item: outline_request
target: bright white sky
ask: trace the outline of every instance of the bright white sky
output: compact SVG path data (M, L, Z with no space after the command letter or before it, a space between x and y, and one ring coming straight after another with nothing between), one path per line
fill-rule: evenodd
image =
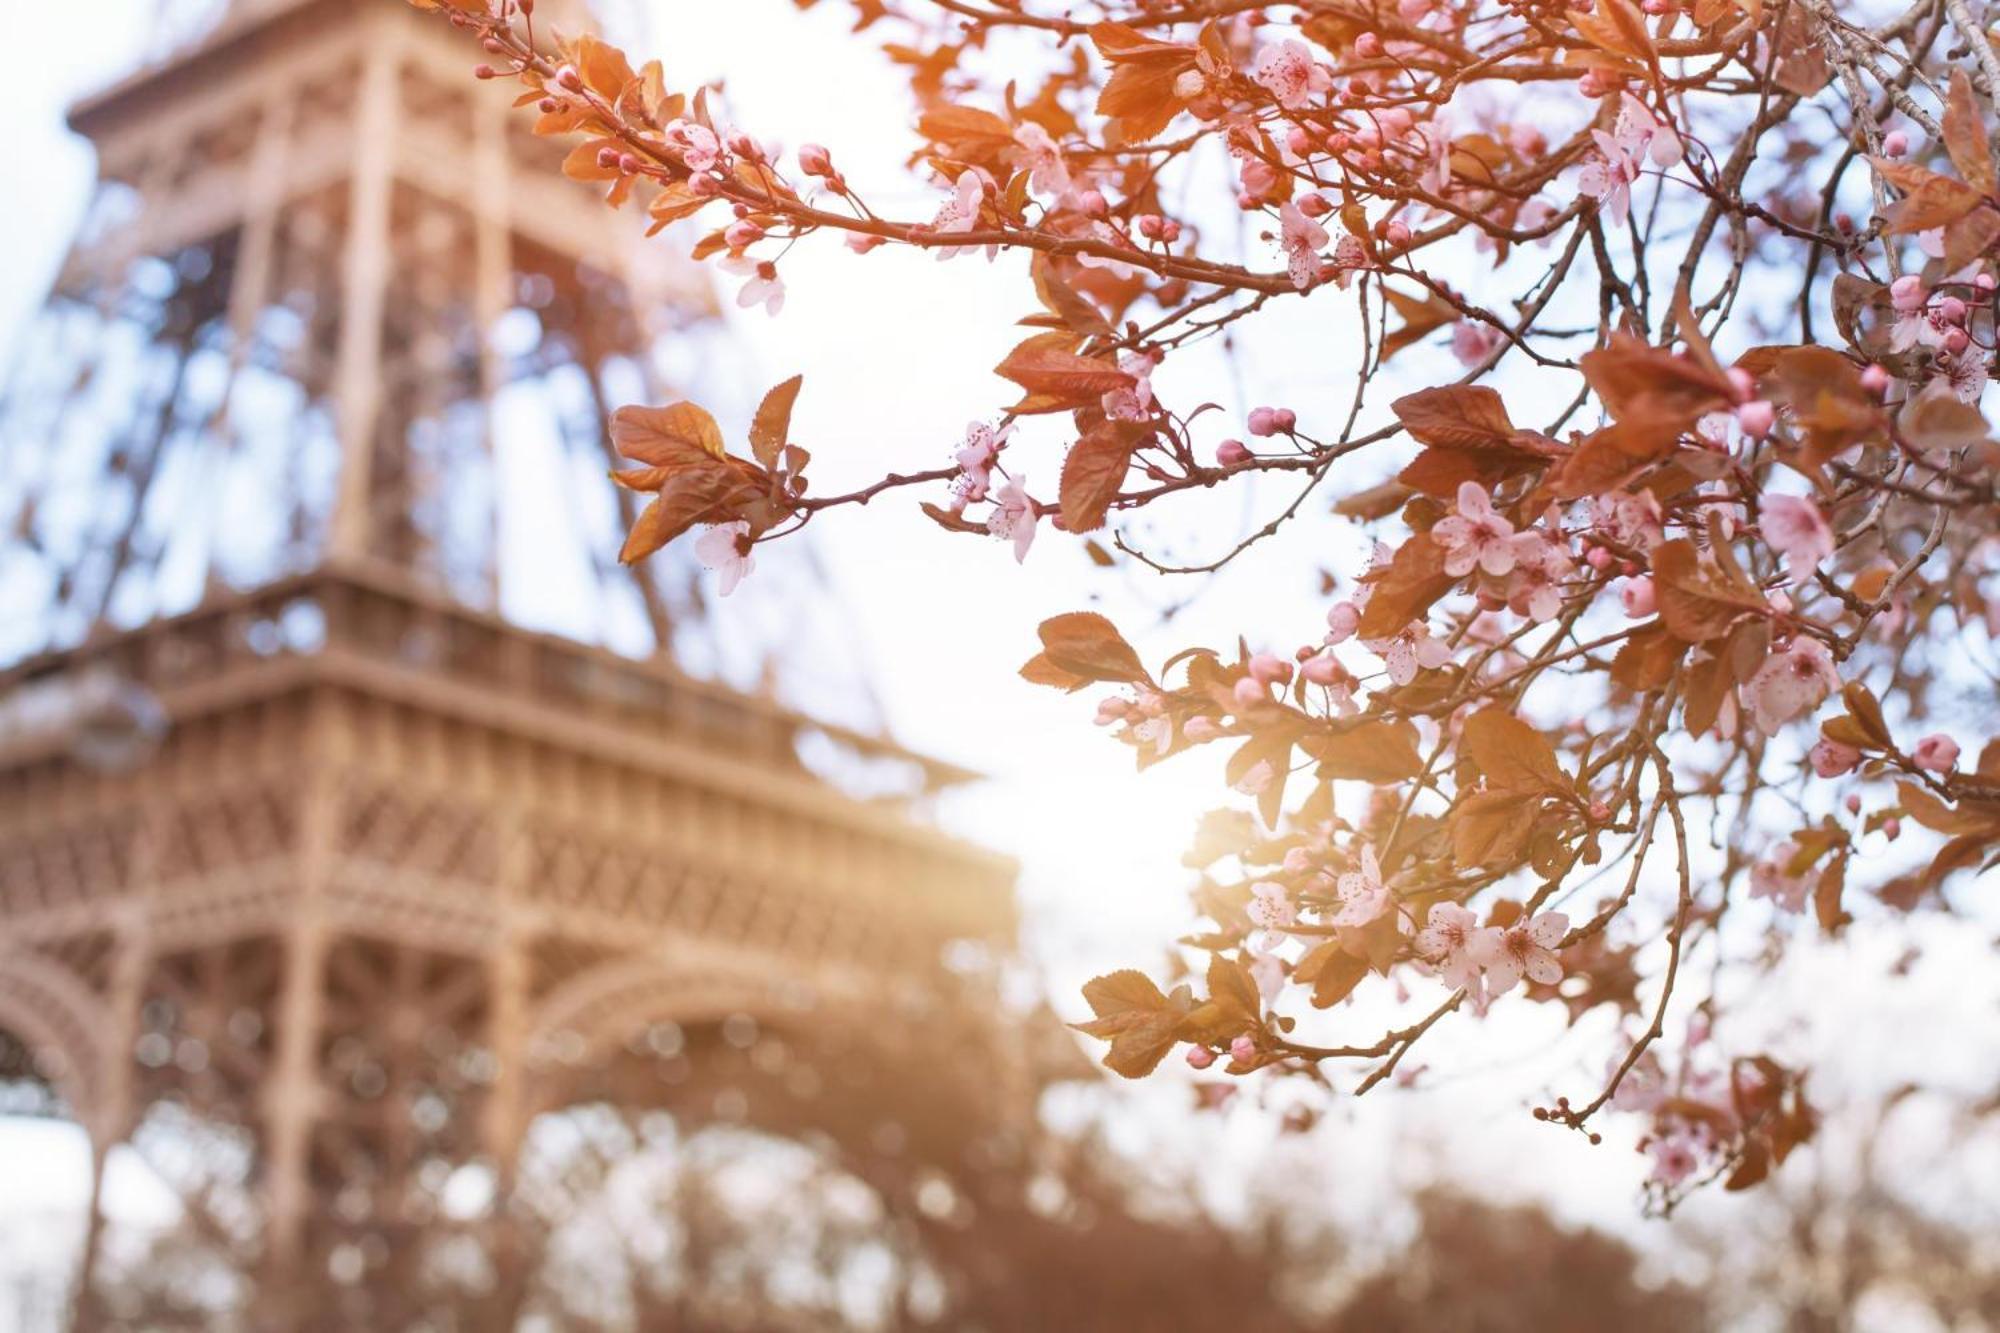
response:
M1321 520L1254 550L1163 631L1156 610L1197 588L1093 570L1074 540L1046 531L1022 568L1001 543L944 535L916 512L913 498L893 498L821 518L813 527L838 600L902 741L995 775L947 811L953 826L1020 856L1034 954L1060 1010L1078 1017L1077 983L1108 966L1156 966L1187 921L1179 856L1195 815L1222 801L1213 762L1191 756L1133 780L1130 755L1088 725L1093 701L1029 687L1015 676L1045 615L1101 603L1152 659L1193 641L1228 646L1238 631L1281 650L1321 633L1317 568L1352 564L1360 543ZM846 489L892 469L943 463L971 417L992 418L1012 397L989 370L1017 339L1025 289L1015 265L882 251L858 260L830 236L803 244L783 264L790 298L781 318L733 311L725 389L710 401L740 438L753 391L798 371L806 375L793 429L815 454L817 488ZM800 14L788 0L624 0L614 14L651 14L673 87L726 74L729 110L760 138L828 143L847 174L881 210L928 217L937 196L900 170L911 142L905 86L864 43L848 36L839 4ZM1379 1149L1396 1123L1442 1141L1492 1183L1518 1182L1554 1196L1565 1209L1616 1224L1627 1219L1642 1165L1637 1155L1535 1125L1523 1109L1553 1071L1572 1067L1553 1013L1439 1033L1424 1057L1453 1076L1428 1099L1375 1095L1358 1109L1342 1104L1313 1145L1355 1207L1424 1168ZM127 64L153 0L94 0L86 6L10 5L11 45L30 53L0 85L1 167L16 202L0 214L0 350L51 277L93 178L89 151L61 127L61 106ZM1328 293L1261 324L1232 368L1218 357L1192 358L1164 382L1175 403L1221 402L1218 427L1260 401L1309 407L1351 362L1351 308ZM1216 1149L1238 1170L1271 1165L1269 1124L1249 1114L1188 1124L1177 1089L1154 1085L1136 1094L1144 1114L1119 1116L1121 1141ZM0 1131L0 1218L74 1195L83 1159L46 1126ZM1289 497L1270 490L1249 500L1235 493L1174 511L1165 530L1179 556L1215 555ZM1046 435L1041 453L1025 449L1031 479L1051 483L1061 453ZM1373 1019L1358 1012L1345 1022L1359 1036ZM1414 369L1441 351L1407 352Z

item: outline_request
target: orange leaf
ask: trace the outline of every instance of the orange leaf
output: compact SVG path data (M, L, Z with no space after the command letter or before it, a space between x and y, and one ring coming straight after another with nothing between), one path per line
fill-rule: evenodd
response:
M1082 436L1070 450L1062 470L1059 495L1064 529L1076 534L1102 527L1109 504L1116 498L1126 475L1136 445L1150 433L1142 423L1107 422Z

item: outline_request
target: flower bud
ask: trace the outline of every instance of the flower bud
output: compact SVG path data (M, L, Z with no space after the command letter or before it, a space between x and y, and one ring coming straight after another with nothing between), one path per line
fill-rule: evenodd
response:
M687 185L690 194L697 198L715 198L720 192L720 184L713 177L703 174L695 174L689 178Z
M1269 653L1257 653L1250 658L1247 667L1251 676L1265 685L1284 684L1289 682L1293 673L1292 665L1276 655Z
M1845 809L1852 815L1857 815L1861 812L1863 803L1859 793L1849 793L1843 803Z
M1278 433L1276 410L1265 405L1250 410L1247 423L1249 433L1258 437L1267 437Z
M1953 327L1948 330L1943 341L1943 349L1948 353L1955 356L1964 352L1971 342L1966 330L1961 327Z
M1239 1064L1247 1065L1252 1063L1257 1059L1258 1051L1254 1038L1249 1033L1242 1033L1233 1039L1230 1046L1230 1053L1232 1060Z
M818 177L826 177L835 174L828 149L814 142L800 145L797 153L800 169L807 175Z
M1901 158L1909 152L1909 139L1905 132L1899 130L1890 132L1882 141L1882 150L1884 155L1891 158Z
M1225 467L1237 466L1251 460L1252 454L1241 440L1231 438L1225 440L1217 447L1216 458L1218 465Z
M1308 193L1298 197L1296 204L1302 213L1309 217L1317 218L1325 215L1332 211L1333 205L1323 195L1316 193Z
M1823 739L1814 745L1809 753L1809 760L1814 771L1820 778L1832 778L1842 776L1854 770L1862 759L1861 751L1855 747L1829 739Z
M1223 733L1221 726L1212 718L1204 716L1198 716L1188 720L1182 727L1182 736L1191 743L1204 743L1219 738Z
M1651 577L1635 577L1627 580L1621 589L1620 596L1626 615L1637 620L1653 615L1657 608L1656 588Z
M1372 60L1380 58L1384 52L1383 41L1375 31L1364 31L1356 37L1353 44L1355 55L1362 59Z
M572 65L563 65L557 70L556 81L559 86L570 92L581 92L584 88L584 83L578 71Z
M1937 304L1937 315L1945 324L1958 325L1964 322L1967 312L1967 306L1964 300L1955 296L1945 296Z
M1901 313L1910 313L1922 308L1928 297L1922 278L1914 274L1907 274L1898 278L1891 284L1890 292L1894 309Z
M1863 388L1878 398L1887 393L1891 382L1889 373L1882 365L1872 363L1861 372L1860 381Z
M1094 720L1096 726L1109 726L1128 719L1130 712L1130 702L1120 697L1112 696L1099 701Z
M1388 245L1397 249L1405 247L1410 243L1412 235L1408 226L1399 221L1388 223L1383 233L1383 238Z
M1108 203L1102 192L1094 189L1087 189L1078 195L1078 205L1081 211L1090 217L1101 218L1108 216Z
M1215 1057L1214 1053L1206 1047L1197 1045L1191 1045L1188 1050L1186 1056L1187 1063L1195 1070L1204 1070L1208 1068L1214 1063Z
M1312 657L1303 662L1300 669L1305 680L1315 685L1330 686L1338 682L1345 673L1342 664L1332 654L1320 654Z
M1268 701L1269 697L1265 686L1253 677L1245 676L1236 681L1232 689L1232 696L1236 706L1240 709L1251 708Z
M1938 772L1949 772L1956 766L1960 753L1960 747L1956 741L1941 732L1920 739L1911 752L1911 757L1918 767Z

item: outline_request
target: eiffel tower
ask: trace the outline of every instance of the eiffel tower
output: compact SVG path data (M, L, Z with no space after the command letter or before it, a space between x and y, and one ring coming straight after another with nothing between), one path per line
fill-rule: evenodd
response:
M472 80L465 47L400 0L234 0L205 35L72 110L100 159L100 189L0 403L0 748L0 1082L28 1083L87 1130L97 1180L71 1315L76 1328L170 1326L135 1294L148 1274L106 1198L121 1170L171 1194L168 1236L205 1283L181 1326L232 1329L512 1328L527 1308L535 1263L522 1165L535 1124L585 1103L818 1134L893 1190L927 1167L1002 1161L1032 1103L1034 1076L984 1024L1014 927L1011 862L937 833L912 808L967 774L692 671L743 644L668 561L630 575L614 560L624 501L604 479L607 404L658 400L714 338L708 289L552 165L498 89ZM510 454L539 458L538 504L565 519L523 572L504 516ZM593 641L523 626L517 585L551 582Z

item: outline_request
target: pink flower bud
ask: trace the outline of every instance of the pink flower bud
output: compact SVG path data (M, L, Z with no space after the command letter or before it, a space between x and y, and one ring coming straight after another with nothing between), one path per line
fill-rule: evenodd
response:
M1315 655L1304 661L1300 669L1305 681L1320 686L1332 686L1344 676L1345 672L1339 660L1329 654Z
M1240 1034L1232 1040L1230 1047L1231 1058L1238 1064L1247 1065L1252 1063L1257 1059L1258 1051L1254 1038L1249 1033Z
M1883 831L1888 840L1893 841L1899 838L1902 826L1900 818L1896 817L1891 817L1884 822Z
M1415 121L1408 108L1396 106L1383 109L1375 116L1385 136L1398 136L1408 131Z
M1941 732L1920 739L1911 752L1911 757L1918 767L1938 772L1949 772L1955 767L1960 755L1960 747L1956 741Z
M1909 313L1922 308L1927 298L1927 292L1921 278L1913 273L1898 278L1891 284L1890 292L1894 309L1902 313Z
M1103 699L1098 704L1094 721L1097 726L1108 726L1126 720L1130 714L1130 701L1114 696Z
M1862 799L1858 793L1850 793L1844 800L1843 805L1850 815L1858 815L1862 809Z
M1248 416L1248 432L1254 436L1267 437L1277 433L1279 428L1276 423L1276 409L1261 406L1252 409Z
M1878 364L1870 364L1861 372L1860 383L1865 390L1877 397L1885 396L1890 386L1890 376L1886 368Z
M1207 89L1207 81L1205 75L1198 69L1189 68L1176 76L1174 87L1175 94L1183 101L1193 101L1203 96Z
M1909 139L1905 132L1899 130L1890 132L1882 141L1882 150L1884 155L1891 158L1900 158L1909 152Z
M1251 708L1268 701L1268 694L1265 686L1253 677L1245 676L1237 680L1232 689L1232 696L1236 706L1240 709Z
M1171 219L1163 219L1160 239L1164 242L1170 244L1178 240L1182 232L1182 226L1178 221Z
M1813 746L1809 754L1809 760L1814 771L1820 778L1832 778L1842 776L1854 770L1858 765L1862 756L1860 750L1852 746L1828 739L1822 739Z
M1353 44L1355 55L1362 59L1372 60L1382 57L1384 50L1383 43L1379 35L1372 31L1364 31L1356 37Z
M760 148L749 134L741 130L734 130L729 133L726 142L731 152L739 156L753 160L761 159L762 153Z
M847 248L857 255L863 255L886 243L886 238L877 235L857 233L848 236L846 240Z
M1157 214L1148 213L1138 216L1135 220L1135 227L1141 235L1147 238L1156 240L1160 238L1163 219Z
M557 70L556 81L559 86L570 92L581 92L584 88L584 83L579 73L573 66L563 65Z
M694 174L688 180L688 193L697 198L711 198L720 194L720 185L713 177L702 174Z
M1326 215L1334 207L1325 196L1315 193L1309 193L1299 197L1296 202L1299 209L1306 216L1315 218Z
M1749 400L1754 397L1756 389L1755 377L1742 367L1731 367L1726 373L1736 400L1740 403Z
M1626 614L1631 618L1638 619L1653 615L1657 609L1656 588L1651 577L1636 577L1626 581L1621 589L1620 596Z
M1969 345L1970 341L1969 335L1963 327L1953 327L1946 332L1943 342L1943 347L1946 352L1954 356L1964 352Z
M798 159L801 170L809 175L817 177L831 176L834 172L829 150L818 144L808 143L800 146L798 150Z
M1763 438L1769 434L1775 422L1775 409L1768 400L1753 400L1739 406L1736 410L1737 421L1746 434L1754 438Z
M1214 1063L1215 1055L1211 1050L1204 1046L1194 1045L1189 1048L1186 1055L1186 1061L1194 1070L1204 1070L1208 1068Z
M1226 467L1236 466L1251 460L1252 454L1241 440L1231 438L1223 441L1217 447L1216 458L1219 465Z
M1274 654L1266 652L1252 655L1247 664L1247 668L1252 678L1265 685L1283 684L1289 682L1293 673L1292 664Z
M1610 550L1601 546L1591 548L1585 559L1593 569L1602 572L1614 564L1616 558Z
M1078 195L1078 208L1088 216L1099 218L1108 216L1108 203L1102 192L1089 188Z
M765 234L763 228L756 223L748 220L739 220L728 227L725 231L725 241L732 248L741 249L762 238Z
M1305 127L1294 125L1287 131L1286 146L1295 157L1304 158L1310 156L1314 149L1313 138Z
M1967 305L1961 298L1954 296L1946 296L1939 301L1937 307L1937 316L1947 324L1958 325L1964 322L1967 312Z
M1400 249L1408 245L1411 240L1411 232L1407 225L1399 221L1389 223L1385 229L1383 235L1385 242L1392 247Z
M1973 277L1973 286L1982 293L1991 293L2000 287L2000 279L1996 279L1993 274L1982 271Z

